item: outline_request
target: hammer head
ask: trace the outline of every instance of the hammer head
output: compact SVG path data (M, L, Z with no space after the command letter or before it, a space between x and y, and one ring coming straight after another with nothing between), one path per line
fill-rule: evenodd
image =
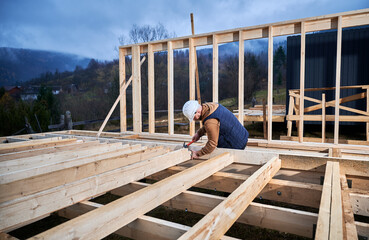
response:
M183 144L183 148L188 148L188 145L185 144L185 141Z

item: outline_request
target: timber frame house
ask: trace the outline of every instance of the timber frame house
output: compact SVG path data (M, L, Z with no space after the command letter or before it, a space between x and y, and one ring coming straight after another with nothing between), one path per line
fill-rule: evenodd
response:
M70 220L29 238L32 239L100 239L113 233L135 239L236 239L225 235L228 229L236 222L317 239L357 239L369 236L369 145L339 144L338 138L340 101L334 101L335 117L334 143L307 143L303 139L304 110L304 49L305 33L320 30L337 29L337 69L340 69L340 48L342 28L369 25L369 8L356 11L204 34L119 47L121 94L116 103L120 101L121 133L74 130L6 137L0 138L0 239L13 239L12 231L54 214L64 217ZM183 147L183 142L192 140L189 135L174 134L173 81L173 49L189 48L190 80L190 99L195 99L195 75L194 54L196 46L213 45L213 100L218 102L218 44L242 40L268 37L269 41L268 119L272 119L272 87L273 37L301 33L301 81L299 95L299 141L272 140L272 121L268 121L268 139L250 139L246 150L217 149L211 154L199 160L191 160L190 152ZM168 51L168 134L155 133L154 108L154 65L153 59L155 51ZM191 227L144 215L160 205L205 215L198 223ZM142 132L140 67L140 53L148 53L149 99L149 133ZM133 103L133 131L127 131L125 90L131 80ZM120 198L105 205L98 204L92 199L110 192ZM244 41L240 41L239 90L244 88L243 66ZM125 55L132 55L132 77L128 82L125 78ZM239 119L243 124L243 91L239 91ZM335 97L340 100L340 74L337 70ZM231 194L227 197L220 197L211 193L215 190ZM252 202L255 198L271 200L271 204ZM190 190L194 187L208 189L208 193L201 193ZM197 149L206 142L205 138L190 147ZM190 135L194 135L195 125L190 124ZM318 211L297 210L295 206L311 209ZM359 117L369 119L369 107L367 113ZM142 182L143 178L150 180L151 184ZM368 119L365 127L368 133L369 125Z

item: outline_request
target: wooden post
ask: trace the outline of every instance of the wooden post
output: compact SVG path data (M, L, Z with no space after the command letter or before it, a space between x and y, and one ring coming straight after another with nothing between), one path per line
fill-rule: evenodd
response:
M148 48L148 92L149 122L149 133L155 133L155 92L154 71L154 58L153 45L149 43Z
M137 133L141 133L142 131L142 122L141 101L141 87L140 54L140 46L136 45L132 47L132 74L133 78L132 83L132 98L133 120L133 132Z
M266 113L266 102L264 97L263 99L263 127L264 139L267 139L268 138L267 133L267 128Z
M189 40L189 96L190 100L195 100L195 53L194 40L195 39L191 38ZM192 137L195 133L195 123L193 120L190 124L190 134Z
M243 125L244 123L244 47L243 32L241 31L239 31L239 64L238 69L239 67L238 76L238 114L239 112L238 118L241 124Z
M213 35L213 95L212 93L213 98L213 102L217 102L219 101L218 96L218 91L219 93L218 86L218 65L219 61L218 56L218 40L217 35Z
M338 144L339 136L339 111L340 91L340 86L341 66L341 56L342 36L342 16L338 16L337 33L337 44L336 65L336 79L335 100L335 111L334 132L334 144Z
M174 84L174 72L173 57L173 45L172 41L168 41L167 45L168 51L167 57L168 57L167 63L168 71L168 134L170 135L174 134Z
M304 124L304 104L305 74L305 27L305 23L301 21L301 39L300 58L300 107L299 105L300 113L300 118L298 135L299 137L299 142L303 142L303 138L304 128L303 130Z
M269 25L268 42L268 141L269 143L272 139L272 118L273 98L273 27Z
M197 98L200 105L201 103L201 95L200 91L199 76L198 69L197 56L196 47L194 52L195 64L196 80L196 86ZM193 13L190 14L191 20L191 25L192 35L195 35L194 26L194 24ZM200 123L201 125L201 122Z
M72 130L73 128L73 124L71 114L71 112L67 110L65 116L66 114L66 125L68 130Z
M120 85L119 83L120 89L120 93L122 96L120 100L120 132L124 132L127 131L127 127L126 110L126 94L125 90L122 95L122 87L125 84L126 80L126 65L125 61L126 49L119 49L119 79Z
M326 142L325 141L326 135L326 129L325 131L326 125L326 102L325 93L323 93L322 96L322 143Z
M294 97L290 95L289 100L289 105L288 116L292 116L293 115L294 101ZM287 125L287 136L290 137L292 136L292 120L288 120Z

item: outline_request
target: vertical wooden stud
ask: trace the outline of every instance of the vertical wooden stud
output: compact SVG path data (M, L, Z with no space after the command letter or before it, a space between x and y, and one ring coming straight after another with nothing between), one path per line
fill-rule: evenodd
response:
M326 100L324 92L322 95L322 143L324 143L326 138L326 129L325 131L326 125Z
M122 96L120 100L120 132L124 132L127 131L127 127L126 110L126 89L122 95L122 87L126 82L126 65L125 60L126 50L124 49L119 49L119 83L120 81L119 88L120 88L119 91Z
M337 33L337 44L336 65L336 79L335 100L335 109L334 136L334 144L338 144L339 134L339 112L340 92L340 87L341 67L341 58L342 38L342 16L338 16Z
M239 31L239 64L238 69L239 67L238 76L238 110L239 116L238 114L238 119L243 126L244 120L244 42L242 34L242 31Z
M132 85L132 96L133 118L133 132L137 133L141 133L142 131L142 122L141 101L141 87L140 54L140 46L136 45L135 44L132 48L132 74L133 78Z
M273 27L269 25L268 44L268 141L269 143L272 139L272 118L273 98Z
M189 96L190 100L195 100L195 68L196 70L195 63L195 53L194 40L195 39L191 38L189 40ZM193 120L190 124L190 134L192 137L195 133L195 123Z
M213 35L213 89L212 87L213 92L212 97L213 95L213 102L217 102L219 101L218 96L219 91L218 88L218 66L219 61L218 56L218 40L217 35Z
M301 21L301 39L300 58L300 106L299 104L300 114L299 129L298 134L299 138L299 142L303 142L304 124L304 99L305 79L305 30L305 23Z
M292 96L290 96L289 99L289 105L288 116L293 116L294 101L294 97ZM288 120L287 125L287 136L290 137L292 136L292 120Z
M149 44L148 47L148 95L149 115L149 133L154 133L155 131L155 92L154 71L154 55L153 48L152 44Z
M173 54L173 48L172 41L168 41L167 46L168 52L167 56L168 58L167 63L168 71L168 134L170 135L174 134L174 84L174 75Z

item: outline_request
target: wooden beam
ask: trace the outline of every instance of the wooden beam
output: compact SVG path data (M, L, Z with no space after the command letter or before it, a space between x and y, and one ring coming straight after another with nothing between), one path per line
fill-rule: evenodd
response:
M349 115L340 115L339 117L339 121L342 122L367 122L369 121L369 117L367 116ZM304 120L307 121L322 121L322 115L304 115ZM286 116L286 120L289 120L296 121L300 119L300 116ZM326 115L326 121L335 121L335 115Z
M3 161L0 162L0 176L14 172L32 168L38 167L43 165L56 163L64 160L69 159L87 156L91 156L102 153L116 150L122 148L129 146L124 146L120 143L114 143L112 144L101 144L96 146L92 149L91 147L83 148L79 151L69 152L71 151L66 151L54 153L47 154L39 156L36 156L25 158L16 159Z
M289 98L289 106L288 115L291 116L293 115L294 99L293 95L292 97L291 95ZM292 121L290 120L288 120L287 125L288 133L287 131L287 136L292 136Z
M209 213L187 232L178 239L218 239L224 235L226 231L230 228L237 219L246 209L257 195L279 170L281 166L281 161L277 158L273 158L257 171L234 191L232 193L228 198L221 203Z
M239 44L239 51L238 78L238 119L239 121L243 126L244 122L244 50L245 52L244 45L244 40L241 38L240 37ZM242 31L240 31L238 36L242 36Z
M139 217L135 220L124 227L117 230L114 234L134 239L140 239L144 240L149 239L156 240L160 240L177 239L184 233L190 229L190 227L181 224L175 223L160 219L144 215ZM62 217L70 219L75 218L81 215L100 207L104 206L104 205L89 201L85 201L74 205L64 209L58 211L58 215ZM229 237L225 237L221 239L235 239L230 237Z
M153 48L152 44L149 44L148 47L148 93L149 123L149 133L154 133L155 131L155 81L155 77L154 70L155 72L154 61L154 55Z
M342 202L343 210L344 224L343 231L344 229L343 239L350 240L357 240L358 236L354 218L353 209L351 203L350 197L349 190L345 174L341 174L340 177L341 186L342 194Z
M140 57L140 49L138 45L132 47L132 98L133 120L133 132L137 133L141 133L142 131L142 123L141 102L141 78Z
M147 176L190 159L190 152L186 149L182 149L149 159L143 159L140 162L100 174L62 186L50 189L25 197L19 198L15 201L0 203L0 219L8 219L0 222L0 230L3 231L25 221L30 220L74 204L126 184L130 182L139 180ZM22 214L14 214L17 213L22 212Z
M196 50L194 44L194 40L195 39L191 38L189 40L189 100L195 100L195 72L196 68L195 63L195 52ZM195 133L195 123L193 120L190 124L190 136L193 136Z
M218 82L219 76L219 55L218 40L217 35L213 35L212 38L213 36L213 86L212 90L213 102L218 102L219 100L218 94L219 92ZM368 108L369 110L369 107Z
M269 143L272 139L272 116L273 96L273 27L269 25L268 36L268 102L267 100L268 106L268 141Z
M237 222L259 227L271 229L311 238L313 230L313 224L316 224L318 214L274 206L252 202L246 210L241 215L237 220ZM184 192L175 197L163 204L165 206L172 208L196 213L206 215L223 201L227 199L224 197L216 196L208 194L190 191L184 191ZM150 185L145 183L135 182L114 190L112 193L120 196L124 196Z
M53 153L57 152L68 151L73 151L77 149L83 148L87 146L91 147L96 146L100 144L99 141L95 141L85 142L81 140L77 140L76 142L72 143L68 143L64 145L55 146L43 148L41 148L33 150L27 150L19 152L9 153L0 155L0 161L4 161L9 160L20 158L30 157Z
M73 138L69 139L61 139L59 136L55 138L41 139L23 142L19 142L3 144L0 144L0 154L10 153L28 150L37 149L54 146L63 145L76 142L77 139Z
M332 194L330 216L330 223L329 238L333 240L338 240L343 239L343 215L342 208L343 210L342 201L341 189L340 178L340 169L338 161L333 163L332 184Z
M329 239L330 229L330 223L332 192L332 184L333 166L333 162L328 161L326 165L326 170L324 178L323 188L320 207L319 212L317 224L315 239L319 240L322 239Z
M168 52L167 56L168 58L167 62L168 72L168 134L170 135L174 134L174 71L173 52L173 45L171 41L169 41L168 44Z
M172 176L162 181L156 183L144 189L138 191L130 195L112 202L102 207L87 213L49 230L33 237L32 239L47 238L60 238L64 237L66 232L75 238L84 239L99 239L106 236L131 222L139 217L143 214L149 211L179 194L198 182L227 166L233 161L229 154L222 154L222 155L206 161L194 167Z
M59 161L47 163L40 165L35 165L34 167L22 169L16 171L3 174L0 175L0 184L7 184L16 181L33 177L40 175L65 169L71 167L77 167L80 165L90 163L104 159L108 158L117 157L123 154L127 154L133 152L141 150L146 149L146 147L142 147L139 145L135 145L131 146L126 146L120 149L102 152L89 155L82 156L68 159L69 158L63 158Z
M342 16L338 16L337 37L337 44L336 65L336 77L335 102L335 113L334 134L334 144L338 144L339 134L339 114L340 116L339 109L340 90L341 68L341 58L342 38Z
M123 152L115 157L111 157L107 156L100 160L72 167L66 168L48 173L31 177L32 178L25 178L21 180L0 185L1 190L0 195L0 202L3 202L29 195L55 187L61 186L73 182L122 167L139 162L143 159L147 159L151 157L155 157L166 153L169 151L162 148L164 147L157 147L138 151L129 151Z
M126 62L125 64L126 49L119 49L119 78L120 94L122 94L121 98L120 99L120 132L123 132L127 131L127 124L126 105L126 90L122 91L121 87L125 85L126 81Z
M304 99L305 91L304 93L305 85L305 35L306 37L305 28L305 22L301 22L301 37L300 58L300 98L299 111L300 115L299 124L298 134L299 138L299 142L303 142L304 126L304 117L303 119L304 112Z

